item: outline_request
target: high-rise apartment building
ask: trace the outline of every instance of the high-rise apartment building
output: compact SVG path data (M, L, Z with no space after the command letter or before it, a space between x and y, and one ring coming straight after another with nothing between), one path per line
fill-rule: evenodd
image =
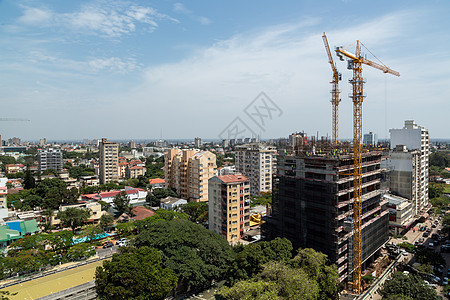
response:
M102 138L102 139L99 145L99 150L100 154L99 161L99 174L100 184L104 184L115 181L118 181L119 177L118 159L119 151L119 147L118 143L114 142L109 142L106 138Z
M272 190L272 176L275 172L276 164L276 157L277 151L275 147L266 145L261 143L254 143L238 146L236 146L236 156L235 154L236 171L249 178L251 189L251 193L256 195L262 192L267 192Z
M194 144L195 148L200 148L202 145L202 139L200 137L196 137L194 140Z
M277 172L274 181L272 208L272 214L263 228L263 236L268 239L272 239L276 237L286 237L293 243L294 247L311 248L326 254L332 263L336 264L341 282L352 281L353 211L354 192L352 175L354 170L353 155L345 150L328 151L315 148L315 154L310 150L296 154L279 156ZM381 159L381 152L374 151L364 153L362 159L362 268L374 261L382 246L388 240L389 226L387 200L382 198L384 191L382 187L380 163Z
M169 149L167 153L165 153L165 181L166 188L171 188L175 189L181 198L197 202L204 201L208 201L208 180L212 177L217 175L216 155L208 151Z
M243 235L250 227L250 184L248 178L242 175L224 175L222 176L216 176L209 179L209 229L225 237L229 243L234 244L240 241Z
M412 120L405 120L405 126L401 129L390 129L391 158L390 162L392 170L391 175L391 191L412 201L414 213L416 216L425 211L429 204L428 188L429 174L429 155L430 151L428 130L421 126L419 126ZM417 150L417 156L414 151L414 150Z
M60 149L52 148L48 148L50 149L43 150L39 150L38 155L38 169L39 173L41 173L46 170L50 170L51 169L59 172L62 171L63 160L63 156L61 151Z

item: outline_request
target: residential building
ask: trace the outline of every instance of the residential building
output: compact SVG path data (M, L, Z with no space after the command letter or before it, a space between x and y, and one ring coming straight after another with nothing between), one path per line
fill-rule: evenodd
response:
M98 176L94 176L96 175L92 176L84 176L80 177L81 188L82 187L96 186L100 185Z
M143 189L126 186L124 190L117 190L106 192L97 193L91 194L85 194L81 196L82 200L87 201L103 201L107 203L112 204L115 196L124 191L125 191L130 200L130 204L134 206L145 204L148 191Z
M232 175L236 173L236 166L232 165L230 166L226 166L219 168L218 169L218 176L227 175Z
M267 192L272 190L272 177L276 169L276 159L277 151L275 147L266 145L261 143L255 143L238 146L236 146L236 154L235 158L236 166L236 172L241 173L250 179L251 194L257 195L263 192Z
M149 183L152 187L153 188L165 188L165 180L160 178L157 178L153 179L149 179Z
M389 228L393 234L402 234L410 229L415 220L414 216L412 203L408 199L388 194L384 194L384 198L388 200L389 216Z
M121 179L122 179L126 177L126 171L128 166L128 162L126 161L121 161L118 163L119 177Z
M312 248L327 255L331 262L337 265L340 282L352 282L352 254L353 236L352 225L354 193L353 180L354 161L352 153L346 153L344 149L340 151L327 151L327 147L312 146L308 144L309 148L279 156L277 174L274 179L274 185L272 203L272 214L262 228L262 235L268 240L278 237L288 238L293 244L295 248ZM380 167L382 152L376 151L362 153L362 265L363 269L374 261L380 253L380 249L388 239L389 227L387 200L383 200L384 189Z
M216 155L208 151L191 150L169 149L165 156L165 179L166 188L171 188L175 189L181 198L197 202L204 201L208 201L208 180L217 174L216 159Z
M126 169L126 178L137 178L140 176L144 176L146 172L146 168L141 166L131 166L129 165Z
M23 172L25 166L22 164L9 164L5 165L5 174L14 174L19 172Z
M160 208L167 210L172 210L176 208L181 205L187 204L188 202L187 200L168 196L168 197L161 199Z
M238 175L225 175L212 177L209 181L209 229L225 237L229 243L234 244L238 243L244 234L250 227L250 183L248 178L240 174Z
M62 170L63 162L63 156L61 150L56 148L50 148L43 150L39 150L38 155L38 170L40 174L46 170L54 170L59 172Z
M406 146L407 151L417 150L419 153L418 161L407 163L412 167L414 164L414 169L408 170L407 173L414 173L414 179L413 174L407 175L414 180L411 185L411 190L415 190L416 195L412 194L412 195L400 193L394 181L394 185L392 185L392 179L395 174L391 174L391 190L401 196L411 200L413 205L413 211L416 216L426 211L429 207L428 185L429 177L429 156L430 150L428 130L421 126L419 126L412 120L406 120L403 129L390 129L390 138L391 150L395 150L398 145ZM400 169L399 172L404 172L404 169Z
M377 146L378 142L378 138L376 133L370 132L366 134L364 134L363 139L363 144L367 146L373 146L373 147Z
M113 142L109 142L106 138L102 138L99 147L100 152L99 165L99 174L100 184L104 184L115 181L118 181L119 177L118 158L119 147L118 143Z
M153 210L146 208L143 206L137 206L132 209L132 218L134 221L143 220L149 217L151 217L156 214L155 213Z
M87 222L87 223L98 224L100 223L100 219L102 215L107 214L107 212L101 210L101 204L96 201L80 201L80 202L73 204L68 204L60 205L59 210L59 212L65 211L69 208L74 208L85 209L89 210L90 214L90 216ZM57 217L57 212L56 211L52 217L51 224L54 225L58 225L62 222Z
M194 140L194 145L196 149L197 147L197 149L201 147L202 145L202 139L200 137L196 137Z
M40 138L39 145L40 146L42 147L47 145L47 141L46 138L42 138L41 140Z
M6 186L1 186L0 184L0 220L8 217L7 198L8 190Z

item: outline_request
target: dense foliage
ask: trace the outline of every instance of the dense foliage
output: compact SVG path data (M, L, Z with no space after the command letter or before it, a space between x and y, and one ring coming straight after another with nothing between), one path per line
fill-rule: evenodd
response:
M172 270L163 266L161 253L157 250L146 247L137 248L129 247L125 247L120 249L120 254L114 254L111 261L105 261L102 266L97 267L95 275L96 289L99 299L163 299L175 288L178 278Z
M150 226L137 235L134 242L136 247L142 247L147 246L160 250L163 254L163 261L164 265L174 271L179 277L179 290L187 290L191 288L195 289L209 286L213 280L218 280L222 279L226 269L232 260L233 254L231 248L225 239L200 225L195 224L185 219L176 218L170 221L161 220L157 222L153 222Z
M85 222L89 219L90 215L90 210L73 207L70 207L66 209L66 210L58 212L57 217L60 220L63 227L67 227L71 228L73 232L79 227L85 224Z
M204 202L189 202L188 204L182 205L178 208L179 211L188 215L189 216L189 220L196 223L202 223L204 224L208 222L208 203Z
M421 278L415 275L411 274L406 275L399 272L394 274L393 278L390 280L385 282L384 286L381 289L380 293L384 298L391 299L409 299L407 298L401 298L402 296L409 297L413 299L422 300L430 300L437 299L437 294L435 290L427 286Z

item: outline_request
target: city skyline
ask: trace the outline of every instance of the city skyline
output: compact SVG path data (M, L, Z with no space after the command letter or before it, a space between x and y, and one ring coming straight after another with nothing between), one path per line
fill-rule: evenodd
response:
M3 108L2 118L27 118L32 122L1 122L0 133L5 139L17 136L25 140L35 140L45 136L49 140L62 140L106 137L111 140L130 139L175 139L199 136L205 139L219 139L219 135L236 117L240 117L263 139L285 136L300 129L312 135L331 136L330 70L321 36L326 31L331 47L342 45L353 53L354 47L346 47L358 39L385 64L401 74L398 79L371 68L364 68L367 98L364 103L364 132L375 131L380 139L388 138L388 129L402 127L405 120L414 120L429 130L431 138L449 138L444 122L450 107L446 98L450 88L447 68L450 58L447 52L449 41L444 38L450 5L446 3L411 1L364 3L357 1L329 1L319 4L309 1L289 1L282 4L260 1L216 3L196 3L169 1L151 4L144 1L88 1L70 2L48 1L0 1L0 55L1 77L0 94ZM246 120L244 110L261 92L265 92L282 111L282 115L261 128ZM349 97L351 72L334 56L341 74L340 137L347 139L352 137L352 106ZM377 61L365 48L368 59Z

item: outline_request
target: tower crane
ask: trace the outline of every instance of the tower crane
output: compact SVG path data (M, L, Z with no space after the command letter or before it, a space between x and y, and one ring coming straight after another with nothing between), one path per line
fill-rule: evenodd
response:
M350 82L352 85L352 93L351 97L353 102L353 145L354 159L353 182L354 187L353 204L353 267L353 292L361 293L361 273L362 251L362 173L362 107L364 96L363 92L364 82L362 75L362 65L364 64L375 68L391 75L400 76L399 72L393 70L384 65L379 64L362 57L360 43L357 39L355 54L350 53L342 47L337 47L335 50L338 57L343 61L345 55L348 59L348 69L353 70L353 76Z
M331 93L332 97L331 101L332 105L332 134L333 146L338 144L338 128L339 118L338 120L339 112L339 103L341 100L339 97L340 92L339 89L339 81L342 80L342 75L337 70L336 65L333 60L327 39L325 32L324 32L322 37L328 57L332 70L332 82L331 80L332 88Z

